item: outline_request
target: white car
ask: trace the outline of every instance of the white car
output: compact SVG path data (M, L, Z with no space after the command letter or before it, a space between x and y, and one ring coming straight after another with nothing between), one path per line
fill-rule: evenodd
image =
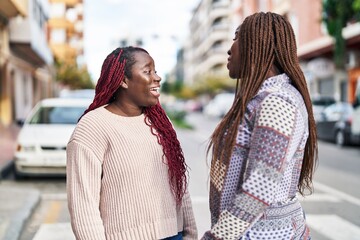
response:
M203 113L207 116L212 117L222 118L230 109L233 103L235 97L235 93L221 93L217 95L204 107Z
M44 175L49 176L65 176L66 172L66 146L75 127L79 118L91 103L91 99L72 99L53 98L40 101L34 108L26 119L18 135L17 143L18 143L14 158L15 166L15 177L20 178L24 176L40 176Z

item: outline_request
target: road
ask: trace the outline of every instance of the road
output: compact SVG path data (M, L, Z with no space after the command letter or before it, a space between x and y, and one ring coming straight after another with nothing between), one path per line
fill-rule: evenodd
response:
M360 147L337 148L334 144L319 141L319 157L320 161L315 174L314 184L315 190L314 194L300 199L307 215L307 221L312 233L313 240L351 240L360 239ZM66 201L65 179L30 179L23 181L15 181L11 175L2 183L10 186L35 188L41 191L41 200L30 220L26 225L19 240L27 240L31 239L38 240L70 240L75 239L71 231ZM204 118L202 114L192 114L187 117L189 122L194 125L195 130L177 130L179 139L182 145L190 170L189 175L190 179L189 188L192 199L200 237L210 226L210 218L208 207L209 164L206 157L207 140L217 124L219 119Z

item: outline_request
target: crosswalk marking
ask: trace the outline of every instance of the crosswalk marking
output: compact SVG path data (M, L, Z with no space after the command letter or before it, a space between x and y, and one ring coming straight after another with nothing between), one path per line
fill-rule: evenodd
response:
M298 196L299 200L302 202L340 202L342 201L340 198L330 194L322 193L316 193L309 196L301 197L303 196Z
M336 215L314 215L308 214L306 220L309 227L313 229L317 232L326 237L332 240L344 239L349 240L360 240L360 227L359 227Z
M324 184L318 182L314 182L315 189L325 192L338 197L353 204L360 206L360 199L357 198L343 192L336 189L330 187Z
M57 223L55 224L41 224L40 228L34 237L33 240L75 240L75 236L73 234L70 223Z
M307 223L309 228L327 239L332 240L344 239L351 240L360 239L360 227L341 217L336 215L327 214L321 215L307 213ZM358 206L360 206L360 199L357 198L318 182L314 182L315 189L315 193L304 198L298 195L299 200L304 203L317 202L330 202L334 203L341 202L348 202ZM35 236L32 240L74 240L75 238L72 232L70 223L68 223L42 224ZM195 218L198 220L203 220L204 215L209 214L208 209L208 195L192 195L192 201L194 208ZM66 193L46 193L41 196L43 200L56 201L66 201L67 198ZM199 231L208 230L209 226L209 222L203 223L200 221L198 224ZM206 219L210 220L210 216L206 216ZM199 214L202 216L199 218Z
M300 201L310 202L308 201L315 202L323 201L330 202L339 202L342 200L344 200L354 204L360 206L360 199L356 198L345 193L318 182L314 182L314 185L316 189L326 193L315 193L311 195L304 198L300 196L299 197ZM67 197L66 193L45 193L40 196L44 200L65 200L68 198ZM192 198L192 202L195 203L203 203L208 202L208 196L193 196Z
M347 240L358 240L360 237L360 227L359 227L344 219L336 215L321 215L307 214L307 223L310 228L330 240L346 239ZM42 224L40 228L32 240L76 240L72 232L70 223L66 223Z

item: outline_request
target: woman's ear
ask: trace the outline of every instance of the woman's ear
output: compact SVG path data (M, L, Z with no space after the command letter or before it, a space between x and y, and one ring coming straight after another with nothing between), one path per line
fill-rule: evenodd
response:
M128 83L127 85L128 79L125 77L123 81L121 82L120 86L125 89L129 88L128 87Z

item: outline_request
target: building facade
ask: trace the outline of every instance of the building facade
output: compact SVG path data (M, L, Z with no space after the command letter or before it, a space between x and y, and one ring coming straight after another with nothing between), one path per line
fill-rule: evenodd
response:
M232 21L233 12L232 7L232 0L201 0L198 5L194 10L189 26L191 33L188 40L185 44L184 51L184 84L192 85L197 78L212 74L213 75L226 75L226 67L227 51L230 46L233 34Z
M9 0L0 1L0 127L3 125L9 125L12 120L12 114L11 112L13 100L10 91L10 82L7 77L8 73L7 69L9 64L10 56L9 23L10 19L19 15L25 17L27 13L27 3L24 1Z
M360 22L348 23L346 27L342 29L342 34L346 42L346 63L344 69L336 69L333 58L334 54L334 39L328 35L325 26L321 22L322 4L322 0L308 0L304 3L292 0L291 3L291 10L297 18L297 23L299 30L299 41L298 54L299 58L302 63L303 69L308 81L312 95L333 96L337 101L354 102L355 90L360 81L360 70L359 66L360 60Z
M2 33L1 50L2 59L1 70L0 113L0 122L4 125L8 125L19 120L24 120L27 115L37 101L45 97L52 96L52 81L54 73L52 66L54 60L46 39L46 23L48 16L48 2L45 0L38 0L16 1L6 1L11 2L19 11L12 11L5 9L6 14L13 12L13 14L8 16L6 23L3 27Z
M70 64L76 64L79 66L85 65L84 54L84 11L83 0L49 0L50 4L50 17L48 23L48 40L56 61L63 62Z
M272 11L287 17L293 27L297 42L299 59L307 80L311 95L331 96L340 101L353 102L356 89L360 84L360 22L349 23L343 30L343 35L346 41L347 53L346 65L345 69L336 69L333 61L334 47L334 40L328 34L322 20L322 0L239 0L235 1L227 0L202 0L194 11L190 24L191 35L185 48L185 57L184 61L185 81L191 84L196 80L196 76L217 73L224 70L227 57L226 53L231 44L233 35L236 28L247 16L260 11Z

